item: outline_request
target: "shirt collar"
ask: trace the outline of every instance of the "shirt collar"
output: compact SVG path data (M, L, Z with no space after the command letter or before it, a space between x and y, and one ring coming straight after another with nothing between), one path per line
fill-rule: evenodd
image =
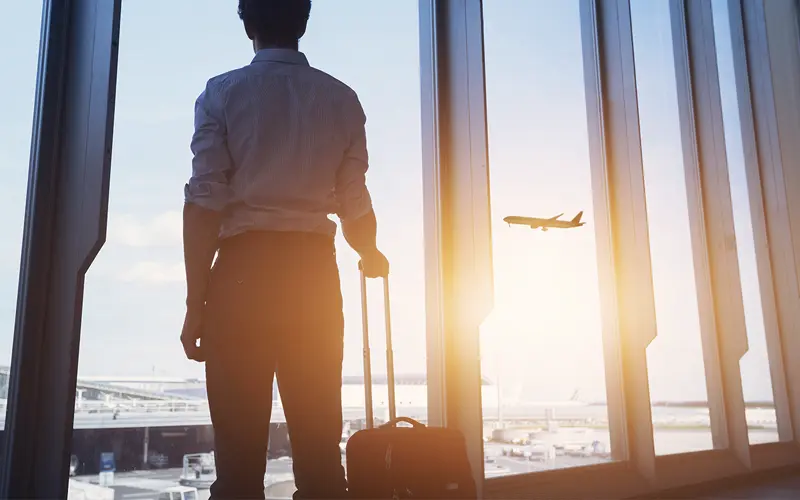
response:
M301 52L289 49L269 48L271 49L262 49L258 51L252 61L253 62L275 62L300 65L309 65L308 61L305 55Z

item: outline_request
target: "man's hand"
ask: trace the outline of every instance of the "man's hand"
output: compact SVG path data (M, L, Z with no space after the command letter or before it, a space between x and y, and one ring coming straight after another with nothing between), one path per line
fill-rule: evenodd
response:
M362 254L359 264L359 268L363 270L366 278L370 278L387 277L389 273L389 263L387 259L379 250L376 249L372 251Z
M202 346L202 332L203 328L202 313L202 309L193 308L189 308L186 313L181 336L181 340L187 358L199 362L205 361L205 357Z

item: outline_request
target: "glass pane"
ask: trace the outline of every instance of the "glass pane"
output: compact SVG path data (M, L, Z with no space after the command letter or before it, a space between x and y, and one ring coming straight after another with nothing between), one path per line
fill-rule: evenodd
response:
M156 494L181 482L199 489L199 498L207 498L210 481L215 477L214 434L211 428L203 365L186 361L179 339L185 308L182 232L183 187L191 174L194 103L210 77L250 63L254 54L232 2L184 0L136 0L123 3L108 232L108 241L87 276L73 450L76 476L82 481L98 482L102 464L114 469L113 487L141 495ZM427 396L426 381L418 17L417 2L376 2L367 0L314 2L307 33L299 44L311 65L334 76L356 90L366 114L370 169L367 178L379 224L379 245L391 261L398 413L426 420ZM365 414L361 348L361 307L357 257L339 233L335 241L341 280L345 326L342 448L351 433L362 426ZM275 391L265 484L268 497L289 498L294 489L292 453L281 400ZM387 390L385 378L382 288L378 281L368 284L375 384L376 419L386 418ZM299 359L310 370L317 370L316 359Z
M484 2L485 50L492 210L495 307L481 328L482 370L490 386L485 386L483 404L486 476L490 477L593 464L609 460L610 451L596 253L578 0L562 1Z
M713 0L712 4L722 106L733 212L749 350L740 363L749 434L751 444L778 441L777 423L767 346L756 257L756 252L740 123L728 10L728 2L724 0Z
M32 124L34 109L42 7L40 2L0 3L0 53L4 74L14 76L0 78L0 93L3 97L0 125L0 207L4 215L0 220L0 287L0 392L0 428L4 427L8 386L8 371L11 364L23 229L30 155Z
M656 454L668 454L711 449L712 445L698 307L681 139L669 9L669 0L633 0L631 6L644 173L658 336L648 348L647 354Z

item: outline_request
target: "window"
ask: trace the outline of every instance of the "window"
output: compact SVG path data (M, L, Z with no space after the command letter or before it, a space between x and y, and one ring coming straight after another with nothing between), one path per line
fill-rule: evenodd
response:
M0 57L5 77L0 80L0 95L4 95L0 125L0 207L4 215L0 221L0 288L0 416L5 423L6 400L8 392L8 372L11 364L23 229L25 210L36 83L42 6L40 2L3 3L0 7Z
M658 335L647 351L648 367L656 453L661 455L711 449L712 445L698 306L687 194L682 152L669 6L668 0L633 0L631 10L649 234Z
M249 63L254 55L236 13L235 2L205 2L202 9L189 0L166 2L142 0L123 2L107 243L87 274L73 448L79 462L77 481L96 479L99 453L111 451L116 455L116 484L145 489L174 487L184 474L191 477L202 491L214 479L213 467L205 467L198 475L182 465L185 454L210 464L214 449L202 366L185 360L178 340L184 313L185 288L182 256L181 215L183 186L190 174L194 102L210 77ZM416 2L380 2L353 0L346 2L314 2L308 30L300 45L312 65L335 76L356 90L367 115L367 130L371 169L367 178L379 223L379 245L392 263L391 289L399 413L426 420L425 333L418 15ZM339 234L336 241L345 313L345 350L343 392L346 437L363 424L364 406L361 348L361 307L357 257ZM279 399L274 402L265 488L269 497L289 497L294 489L291 454ZM382 290L379 283L368 284L375 384L376 418L385 419L387 402L383 357Z
M484 2L484 18L495 307L481 328L482 371L492 385L484 386L483 403L486 478L593 464L609 460L611 452L607 410L598 277L581 40L579 4L578 0L555 2Z
M740 362L750 440L751 444L778 441L777 422L767 346L756 255L756 247L743 148L736 85L733 62L733 54L727 2L714 0L712 4L718 67L727 153L727 161L732 203L745 317L749 350Z

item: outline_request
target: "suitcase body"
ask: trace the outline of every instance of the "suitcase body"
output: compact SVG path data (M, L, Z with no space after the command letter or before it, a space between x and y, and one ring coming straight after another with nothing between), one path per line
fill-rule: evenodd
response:
M426 499L473 499L477 497L469 463L464 439L460 432L451 429L427 427L421 425L413 427L396 427L390 423L385 426L356 432L348 441L346 453L350 498L365 499L413 498Z
M464 500L477 498L476 486L468 459L464 437L460 432L452 429L428 427L409 418L397 418L395 405L388 280L384 278L384 300L386 319L387 371L389 387L389 408L390 422L375 429L372 404L371 372L366 300L366 281L362 271L361 276L362 314L364 345L364 378L367 428L356 432L349 439L346 446L346 457L348 484L350 498L375 500L408 498L431 499L457 499ZM398 426L402 422L411 426Z

